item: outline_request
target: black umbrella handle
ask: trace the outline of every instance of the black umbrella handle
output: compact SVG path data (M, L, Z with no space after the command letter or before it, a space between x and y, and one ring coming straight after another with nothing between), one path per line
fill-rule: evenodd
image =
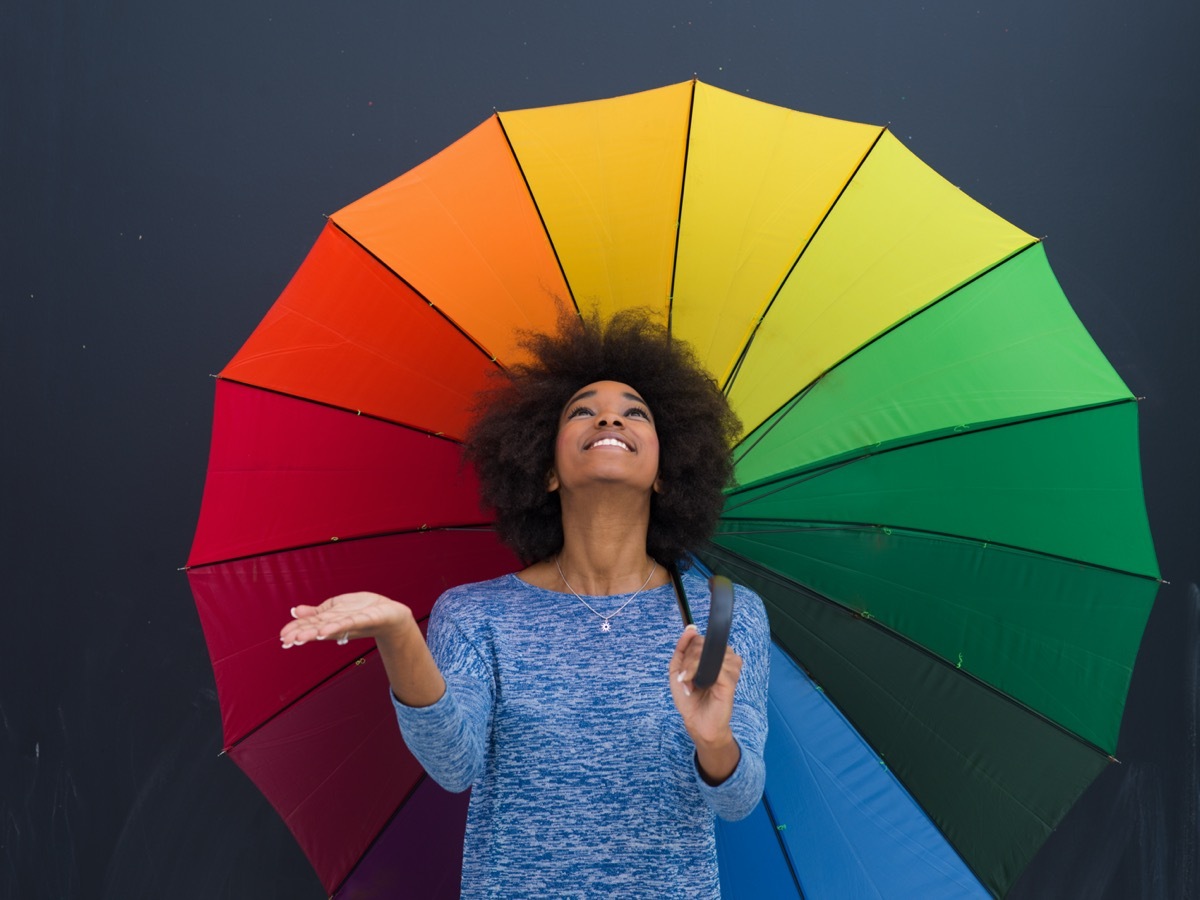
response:
M698 688L707 688L715 682L722 666L732 624L734 591L731 581L723 576L715 575L709 580L710 594L710 608L707 628L699 664L692 683ZM694 624L689 605L678 570L672 565L670 571L685 624Z
M693 682L696 687L702 689L711 686L716 680L722 667L732 623L734 593L731 581L724 576L716 575L709 580L711 598L707 628L699 664Z

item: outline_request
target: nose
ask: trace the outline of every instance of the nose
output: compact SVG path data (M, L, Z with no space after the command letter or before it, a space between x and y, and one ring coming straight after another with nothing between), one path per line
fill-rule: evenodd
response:
M603 416L598 418L597 423L597 428L612 427L623 427L623 424L619 416L615 415L610 416Z

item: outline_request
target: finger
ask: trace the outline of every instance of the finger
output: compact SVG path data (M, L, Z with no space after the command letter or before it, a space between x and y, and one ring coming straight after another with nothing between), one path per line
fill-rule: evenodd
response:
M315 629L310 619L293 618L280 629L279 637L285 648L297 645L315 637Z
M315 634L304 634L302 640L295 640L304 631L317 625L315 618L320 616L323 606L315 606L303 604L299 604L289 609L289 614L292 620L284 625L280 632L280 638L285 647L295 646L314 638Z
M310 641L323 641L332 636L336 636L339 640L349 634L357 626L354 617L338 611L320 611L308 606L310 612L288 623L281 629L280 638L284 649L305 644ZM298 613L306 608L296 607Z
M283 648L287 649L294 646L300 646L310 641L321 639L317 625L310 620L287 623L280 633L280 638Z
M360 625L358 618L351 613L341 612L331 612L325 614L317 625L317 641L324 641L331 637L336 637L340 641L342 637Z
M740 679L743 663L742 658L730 648L727 648L725 657L716 679L710 688L718 690L722 695L732 696Z
M703 640L694 624L689 624L683 631L678 640L669 665L669 671L673 679L679 683L689 680L694 669L698 655L694 648L702 645Z
M704 642L702 636L687 647L684 652L679 674L683 674L690 685L694 690L696 686L692 683L700 667Z
M337 645L342 646L349 642L352 636L353 624L348 618L338 621L331 621L322 626L318 633L317 640L334 639Z

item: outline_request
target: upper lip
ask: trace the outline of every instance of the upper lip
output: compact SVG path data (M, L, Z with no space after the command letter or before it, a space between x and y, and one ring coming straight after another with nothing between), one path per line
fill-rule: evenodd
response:
M611 431L606 431L597 435L586 443L584 447L585 450L590 449L598 443L605 440L612 440L618 442L627 450L631 452L636 452L633 445L629 439L622 434Z

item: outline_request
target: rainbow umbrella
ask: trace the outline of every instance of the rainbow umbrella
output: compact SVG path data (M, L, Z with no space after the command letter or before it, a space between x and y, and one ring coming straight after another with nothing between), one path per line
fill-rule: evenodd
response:
M509 571L518 563L497 543L458 455L472 397L492 372L520 359L516 330L554 328L558 298L603 313L647 305L698 352L746 425L724 520L701 562L754 588L766 599L775 639L766 797L750 820L720 827L723 881L729 896L963 896L1003 894L1076 798L1112 758L1134 658L1159 579L1139 479L1136 402L1071 311L1039 242L949 185L884 129L791 111L690 82L618 98L498 114L426 162L333 215L294 278L218 380L212 454L189 570L220 693L225 748L283 815L330 894L434 896L456 892L464 804L427 780L397 735L377 654L354 644L280 653L276 633L290 606L354 587L402 596L422 615L445 586Z

